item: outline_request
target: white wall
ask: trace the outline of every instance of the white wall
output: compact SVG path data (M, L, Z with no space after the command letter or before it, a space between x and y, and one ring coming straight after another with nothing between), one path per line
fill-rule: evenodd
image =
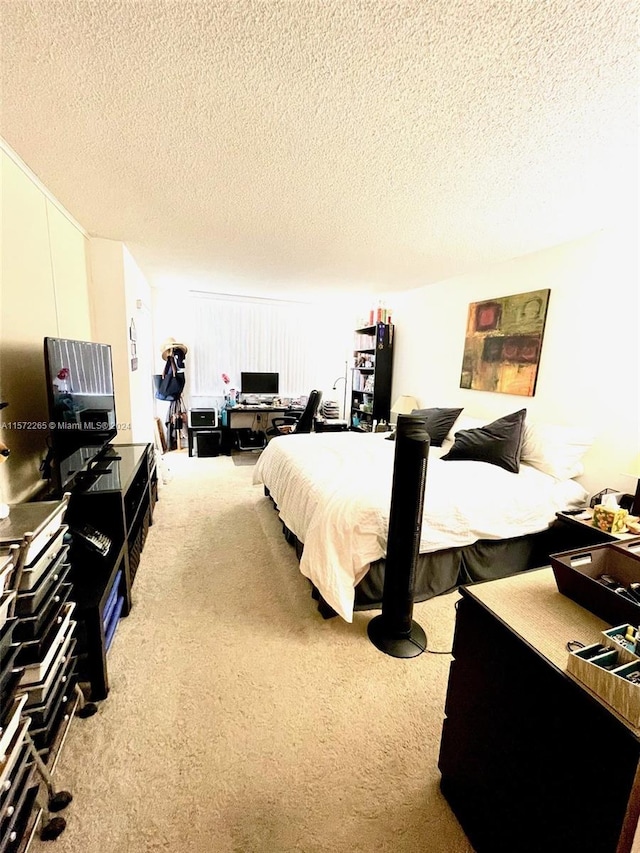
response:
M129 375L128 346L128 337L126 327L126 299L125 295L122 242L95 237L90 239L89 252L91 275L91 303L93 340L112 346L112 362L117 420L119 425L128 425L131 421L131 408L128 379ZM131 442L130 429L120 426L118 430L118 440L124 443Z
M397 330L392 394L414 394L422 406L465 406L465 414L491 419L525 407L530 419L554 424L577 425L591 429L595 435L594 445L585 458L584 487L592 494L607 486L626 491L635 491L635 481L623 473L640 450L640 310L638 280L637 234L631 229L605 232L510 261L479 273L470 274L392 297ZM461 389L459 385L469 302L550 287L550 298L535 396L525 397Z
M0 247L1 252L0 301L0 399L10 402L0 416L5 427L2 437L11 450L11 456L0 469L0 501L15 503L29 499L43 487L39 466L47 451L47 430L34 425L45 423L48 419L44 365L43 339L46 335L90 340L91 330L88 296L87 237L84 232L4 141L0 140L0 173L2 182ZM18 423L22 428L7 428Z
M49 336L112 343L118 422L128 425L119 429L119 442L153 441L152 344L151 302L149 286L127 249L119 242L89 237L7 144L0 139L0 172L2 184L0 307L0 399L10 403L2 412L3 438L12 454L0 470L0 501L15 503L32 498L43 486L39 466L47 451L48 429L29 426L48 422L44 366L43 338ZM133 318L137 333L138 371L131 371L130 323ZM8 428L17 423L25 428Z
M152 318L151 305L151 289L142 272L126 247L123 246L123 263L125 290L125 319L128 338L130 418L132 427L130 440L136 443L154 441L153 420L155 415L152 376L154 371ZM130 331L132 322L135 328L137 367L134 371L131 363L132 351L131 346Z
M112 345L112 352L118 433L115 443L135 443L153 441L153 408L152 377L150 287L126 247L121 242L100 238L91 238L89 248L91 271L91 308L94 340ZM138 367L132 370L130 329L132 319L136 326Z

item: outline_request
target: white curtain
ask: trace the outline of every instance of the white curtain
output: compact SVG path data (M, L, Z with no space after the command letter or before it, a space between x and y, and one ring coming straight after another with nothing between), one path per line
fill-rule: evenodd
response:
M295 397L308 394L314 386L314 358L318 359L317 313L310 305L293 302L192 292L190 296L194 335L189 356L192 395L198 397L221 396L231 388L240 390L241 371L275 372L279 373L279 396L284 397ZM223 373L229 375L230 383L226 386L222 378Z

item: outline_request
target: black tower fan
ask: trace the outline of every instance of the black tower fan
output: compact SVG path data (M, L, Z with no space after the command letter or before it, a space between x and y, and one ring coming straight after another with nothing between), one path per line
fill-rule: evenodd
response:
M380 650L393 657L408 658L419 656L426 648L426 635L421 626L412 619L416 561L418 555L423 513L427 463L430 441L425 419L417 415L398 415L396 434L392 494L381 614L372 619L368 625L368 635L372 643Z

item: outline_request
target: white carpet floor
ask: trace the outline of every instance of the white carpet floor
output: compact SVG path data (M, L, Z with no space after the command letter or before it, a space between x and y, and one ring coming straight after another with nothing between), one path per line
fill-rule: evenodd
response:
M35 840L30 850L60 853L294 853L468 853L472 849L439 790L438 753L450 656L425 654L411 660L397 660L380 653L367 639L366 625L375 612L357 613L353 624L321 619L270 501L251 482L253 467L226 457L196 459L181 451L166 455L171 480L163 487L134 585L132 613L121 621L108 660L111 692L92 719L74 719L56 775L57 786L70 789L75 798L63 814L68 827L55 843ZM456 593L415 605L414 618L425 628L432 649L451 649Z

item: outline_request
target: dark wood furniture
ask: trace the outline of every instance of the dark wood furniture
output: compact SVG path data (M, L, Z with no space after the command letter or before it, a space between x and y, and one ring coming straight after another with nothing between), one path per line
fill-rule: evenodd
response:
M549 555L608 542L619 538L593 527L590 523L577 519L574 515L558 512L554 521L548 529L535 534L532 538L532 552L529 562L529 567L540 567L549 565Z
M544 568L462 589L458 609L439 760L442 791L478 853L585 853L630 853L640 811L640 733L566 671L567 641L598 642L600 631L609 626L558 592L551 568Z
M605 532L592 525L591 518L582 518L580 514L571 514L564 512L559 512L557 515L557 523L565 526L565 534L569 530L572 537L588 540L576 547L587 547L594 544L601 544L607 542L619 540L620 541L636 538L638 534L630 533L617 533ZM592 514L593 510L589 509L584 512Z
M91 700L103 700L108 693L107 653L120 617L127 616L132 606L132 587L158 495L158 483L154 451L151 444L112 445L101 459L101 473L90 473L76 481L72 491L67 518L73 538L71 553L73 592L77 605L79 658L78 663L79 678ZM106 553L100 552L82 532L87 525L104 535L109 543Z
M384 420L389 422L391 405L391 389L394 335L394 328L392 324L379 323L355 330L354 351L354 365L352 369L351 394L351 404L349 418L350 424L355 425L352 419L357 418L361 426L361 431L370 431L374 420L378 422ZM366 390L372 382L372 390Z

